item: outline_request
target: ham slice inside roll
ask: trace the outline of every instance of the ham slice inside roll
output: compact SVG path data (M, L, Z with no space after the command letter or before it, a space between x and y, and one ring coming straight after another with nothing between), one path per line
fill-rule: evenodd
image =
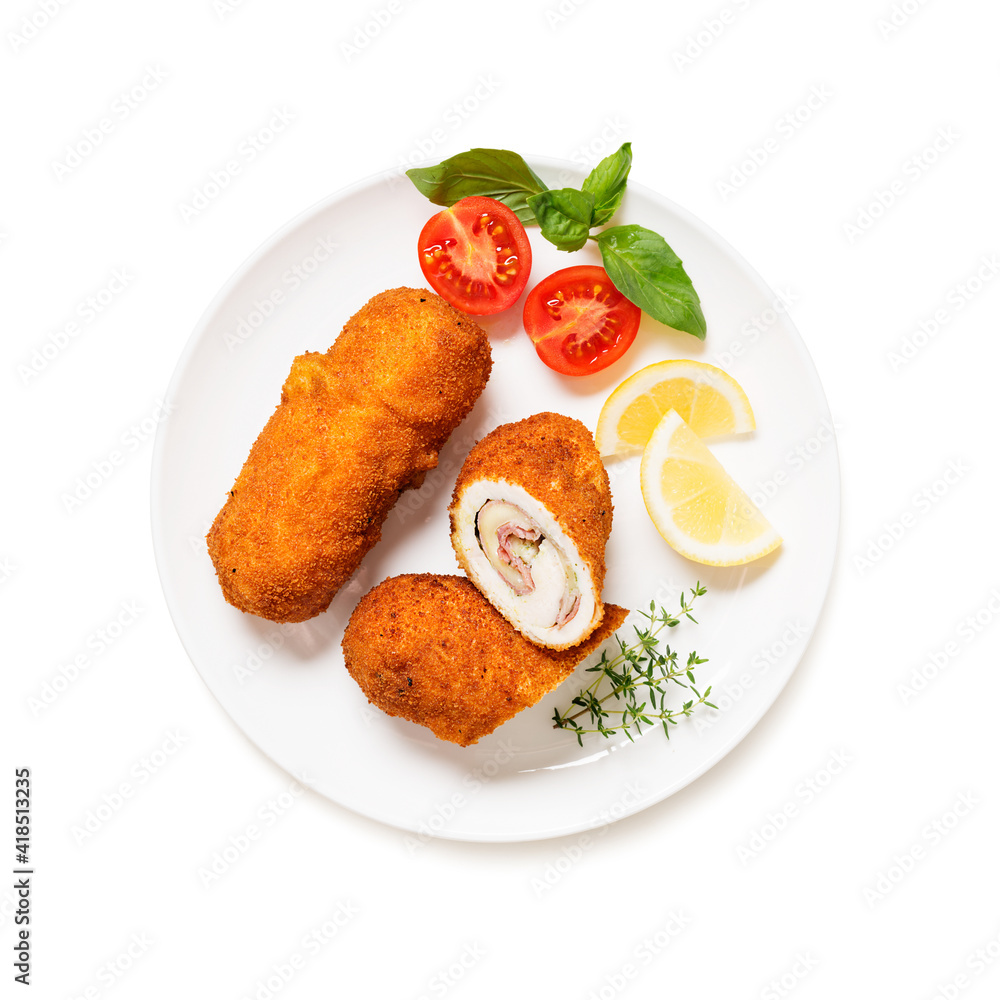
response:
M581 597L577 574L563 550L552 538L552 521L542 511L542 517L549 522L546 529L522 508L505 500L490 499L480 508L476 516L476 533L480 548L490 565L518 599L523 618L553 627L561 627L571 620L579 610Z

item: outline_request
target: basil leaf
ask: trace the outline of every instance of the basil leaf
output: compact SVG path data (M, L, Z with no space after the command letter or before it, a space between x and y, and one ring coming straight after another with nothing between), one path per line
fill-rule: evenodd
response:
M569 187L547 191L528 197L528 203L541 227L542 235L560 250L571 251L578 250L586 244L589 233L594 206L594 196Z
M666 325L704 340L706 335L706 323L697 294L679 259L662 237L652 231L636 225L624 225L603 230L596 238L601 251L604 266L615 286L628 298L651 316Z
M590 173L583 183L582 191L593 194L595 205L590 226L600 226L610 221L620 205L625 192L626 184L632 161L631 144L627 142L622 145L618 151L604 158Z
M432 167L408 169L406 174L422 194L435 204L449 207L463 198L471 196L486 196L501 201L513 210L523 224L531 224L537 220L527 204L528 196L547 191L546 186L531 169L520 155L504 149L475 148L451 157Z

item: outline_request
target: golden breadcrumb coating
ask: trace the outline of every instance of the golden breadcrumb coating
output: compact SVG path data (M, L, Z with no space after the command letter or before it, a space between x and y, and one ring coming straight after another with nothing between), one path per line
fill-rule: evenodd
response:
M532 705L569 676L580 662L619 629L628 611L606 603L603 624L577 647L556 651L532 645L502 617L466 577L413 574L389 578L367 593L356 606L343 636L345 666L373 705L394 716L399 716L429 728L435 736L465 746L473 744L524 709Z
M481 439L470 452L458 476L449 508L452 544L460 567L471 576L468 559L458 542L459 534L456 513L463 491L479 480L504 481L520 486L547 509L576 546L581 558L590 569L598 600L592 626L597 627L601 620L601 594L606 573L605 547L612 528L613 506L608 474L596 447L593 435L581 421L557 413L542 412L518 421L501 425Z
M235 607L276 622L301 622L322 612L381 535L381 525L403 489L421 484L426 471L436 466L440 448L470 410L486 384L492 367L489 340L477 323L427 290L399 288L378 294L350 319L327 353L309 352L296 358L282 390L281 401L256 440L230 494L207 535L208 547L226 600Z

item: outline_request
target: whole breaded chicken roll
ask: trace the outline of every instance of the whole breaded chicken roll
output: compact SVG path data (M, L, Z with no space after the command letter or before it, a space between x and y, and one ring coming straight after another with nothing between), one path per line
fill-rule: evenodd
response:
M253 445L232 490L207 535L208 548L226 600L235 607L275 622L300 622L321 613L381 536L382 523L403 489L421 484L425 473L437 465L438 452L478 399L491 372L491 352L486 333L472 320L427 290L399 288L376 295L349 321L326 353L310 352L295 358L282 390L281 401Z
M623 623L628 611L608 604L602 624L584 643L563 651L546 650L530 643L505 620L466 578L455 575L408 574L387 579L367 593L357 605L345 630L342 645L347 669L372 704L386 712L429 728L439 738L468 747L534 703L572 674L577 665L604 642Z
M611 530L613 506L608 477L590 431L578 420L546 411L514 423L502 425L475 444L458 477L450 507L451 541L460 565L491 604L532 643L554 649L567 649L585 640L601 622L604 611L601 596L605 573L605 545Z

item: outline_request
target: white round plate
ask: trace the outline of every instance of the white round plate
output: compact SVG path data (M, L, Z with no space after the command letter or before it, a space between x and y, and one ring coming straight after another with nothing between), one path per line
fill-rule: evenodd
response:
M253 254L211 303L182 354L167 395L175 409L157 433L152 478L152 533L165 597L183 645L208 686L239 727L270 758L332 801L422 837L491 841L533 840L579 832L645 809L685 786L731 750L764 715L799 662L819 615L831 575L839 520L839 470L830 412L807 351L775 296L739 255L689 214L648 190L632 184L614 224L634 222L659 232L680 256L702 299L709 331L705 344L645 318L631 351L603 373L573 380L545 368L520 326L520 306L484 322L493 346L493 376L471 415L454 433L421 490L405 493L385 523L383 537L325 613L308 622L281 626L235 610L224 601L203 538L277 400L294 356L328 348L348 318L378 291L399 286L424 287L415 247L422 224L436 211L399 172L365 181L304 212ZM639 488L637 459L608 462L615 504L604 598L634 610L655 600L674 610L680 591L702 581L709 592L697 602L698 625L686 622L669 634L673 648L709 658L696 674L701 685L711 684L718 711L702 708L672 728L669 741L657 727L638 738L587 736L581 749L572 734L552 728L551 716L577 693L584 666L557 690L469 749L439 741L428 730L371 708L344 668L340 644L344 627L359 597L387 576L405 572L459 573L449 540L446 508L457 472L472 443L498 424L544 410L564 412L595 428L601 405L613 387L639 368L670 356L698 359L723 366L743 385L755 410L758 428L750 437L710 444L725 467L758 502L785 540L778 552L744 568L715 569L688 562L662 541L646 514ZM601 261L595 246L567 255L529 230L534 256L530 286L559 267ZM583 175L563 163L532 162L550 186L579 185Z

